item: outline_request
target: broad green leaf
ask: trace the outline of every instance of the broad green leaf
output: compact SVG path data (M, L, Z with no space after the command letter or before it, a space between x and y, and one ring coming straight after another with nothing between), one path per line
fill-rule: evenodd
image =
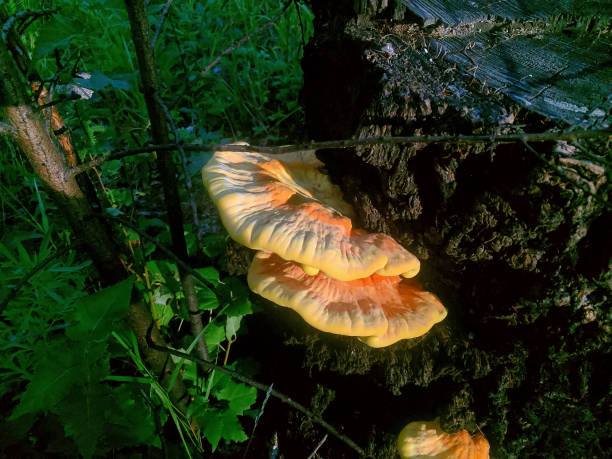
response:
M37 362L30 381L25 391L21 395L19 404L12 413L11 418L14 419L24 414L40 411L48 411L70 394L75 385L81 385L87 381L98 381L104 378L108 372L108 359L104 359L104 354L106 350L106 343L95 344L75 346L70 341L63 338L57 338L53 344L41 344L35 354Z
M130 82L123 79L115 79L107 76L103 73L99 71L95 71L91 73L90 78L75 78L74 81L77 85L95 90L99 90L108 87L112 87L118 89L129 90L131 86Z
M253 387L248 386L242 383L237 382L231 379L229 379L221 390L215 393L215 396L220 399L225 400L229 402L229 410L236 414L243 414L244 411L249 408L255 403L257 396L257 390Z
M237 417L234 413L226 411L221 411L215 408L211 408L202 416L198 417L198 422L204 435L211 445L214 453L221 438L227 441L234 441L239 442L244 441L248 438L244 432Z
M215 286L219 283L220 279L219 272L214 267L210 266L208 267L201 268L194 270L199 274L205 279L210 282Z
M178 280L179 279L178 270L175 265L164 260L154 260L147 262L146 266L150 274L151 282L157 281L163 283L171 293L176 294L181 292L181 286Z
M210 234L202 237L203 249L204 253L210 258L214 258L220 255L225 251L226 243L226 236L218 234Z
M212 310L218 307L219 305L218 299L215 293L209 288L205 286L200 283L195 287L199 303L200 309L205 310Z
M215 322L210 322L206 327L206 334L205 332L206 339L206 343L209 350L215 349L220 343L226 339L225 326L219 324Z
M110 414L105 431L105 435L107 439L107 443L115 448L119 448L123 446L127 446L153 443L157 437L155 430L154 414L152 413L151 408L145 401L136 384L123 384L112 389L112 396L109 407Z
M250 314L253 312L252 304L248 298L237 298L234 300L230 301L230 303L225 311L225 313L228 317L232 316L236 316L241 317L245 315Z
M110 400L110 390L109 386L98 383L81 387L77 386L71 391L71 395L64 400L54 410L58 415L63 424L66 435L73 438L81 455L86 458L90 458L97 452L99 443L105 432L105 412ZM97 454L105 452L99 450Z
M89 340L99 340L104 339L111 333L114 322L123 319L130 303L132 289L134 280L133 276L119 283L101 290L90 296L80 299L75 306L74 321L77 324L68 329L66 334L70 338L76 341L86 338Z

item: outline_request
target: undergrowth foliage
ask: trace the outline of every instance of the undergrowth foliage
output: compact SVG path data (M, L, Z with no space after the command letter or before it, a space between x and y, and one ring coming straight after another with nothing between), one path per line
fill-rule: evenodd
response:
M137 446L143 452L161 449L172 457L230 448L230 442L244 442L258 412L256 390L215 371L203 371L194 362L175 358L175 378L179 373L188 386L190 424L145 365L133 333L123 319L136 292L150 307L155 320L172 346L190 352L197 340L187 332L189 319L175 262L126 226L115 236L128 242L123 264L131 276L121 283L100 290L91 264L71 242L75 237L15 148L0 136L0 196L2 232L0 238L0 388L3 394L0 433L4 451L12 457L53 454L89 457L112 454ZM312 14L300 1L283 11L285 4L278 1L237 0L225 2L174 1L155 45L165 101L176 126L180 141L205 143L250 138L281 139L303 122L298 97L301 81L300 59L303 41L312 35ZM55 100L70 99L57 105L83 162L115 149L142 145L149 140L148 119L142 95L138 89L138 74L124 2L116 0L50 0L41 5L57 12L30 25L21 35L35 71L45 80ZM250 375L257 369L249 362L231 360L231 344L240 338L242 318L253 311L243 280L221 275L218 268L226 237L205 222L204 252L194 257L201 261L196 270L208 283L195 285L201 309L205 314L205 336L211 360ZM106 163L91 175L103 207L114 215L121 215L168 246L170 240L151 158L131 158ZM232 43L278 15L279 19L204 72L205 67ZM0 5L0 13L6 18L20 10L41 8L40 2L9 0ZM166 1L148 2L149 23L158 27ZM195 176L209 157L200 154L188 158L188 173ZM187 225L188 250L195 255L198 249L192 225ZM166 438L167 425L175 425L177 434Z

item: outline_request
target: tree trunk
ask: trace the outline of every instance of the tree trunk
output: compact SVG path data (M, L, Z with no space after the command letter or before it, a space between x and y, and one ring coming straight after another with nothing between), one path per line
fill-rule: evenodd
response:
M559 156L560 149L578 150L566 143L480 144L385 145L321 151L317 153L360 217L354 226L392 235L422 260L419 280L442 300L450 314L423 338L406 340L384 349L373 349L351 339L321 333L296 324L290 313L281 312L274 329L283 327L293 354L288 360L303 361L305 395L332 420L344 424L348 435L359 440L377 457L394 457L396 435L407 422L440 418L446 431L482 429L492 444L492 456L529 455L538 449L554 456L602 456L606 442L592 441L593 437L610 438L610 428L603 420L610 398L603 362L610 357L610 291L612 246L608 242L612 218L607 201L607 170L576 155ZM313 2L316 34L308 46L303 61L305 87L302 94L311 138L321 140L387 135L505 134L567 127L529 110L472 75L467 75L429 46L430 31L417 23L401 2ZM301 441L288 431L301 427L301 436L310 431L299 419L289 419L285 442ZM585 145L603 159L606 139ZM336 445L323 445L320 454L344 458ZM311 432L307 436L315 445L319 437Z

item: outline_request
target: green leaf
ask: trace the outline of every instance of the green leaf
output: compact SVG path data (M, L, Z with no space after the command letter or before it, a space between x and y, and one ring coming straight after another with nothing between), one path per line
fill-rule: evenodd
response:
M128 90L131 88L130 82L124 80L118 79L114 79L107 76L103 73L99 71L95 71L91 73L90 78L75 78L74 80L75 84L88 88L95 90L99 90L107 87L111 87L119 89Z
M156 438L154 416L150 407L145 401L136 384L124 384L112 389L109 410L110 414L105 432L109 444L115 449L127 446L155 443Z
M71 396L58 405L55 410L63 423L66 435L73 438L81 455L86 458L90 458L96 453L98 444L105 431L106 418L104 414L110 398L109 387L101 384L96 384L89 386L77 387L72 391ZM98 454L104 452L98 450Z
M209 350L212 350L219 346L220 343L226 339L225 326L219 324L215 322L211 322L206 326L206 330L205 334L206 338L206 343Z
M212 310L217 308L219 304L218 298L214 292L209 288L199 283L195 288L199 303L200 309L205 310Z
M234 413L226 411L221 411L215 408L211 408L206 411L204 416L198 417L198 422L204 435L211 445L214 453L221 438L227 441L234 441L239 442L244 441L248 438L244 432L237 417Z
M194 270L199 274L205 279L211 283L216 286L220 280L220 276L218 270L211 266L207 267L201 268Z
M225 311L225 314L229 317L237 316L241 317L245 315L249 314L253 312L252 304L248 298L237 298L232 300Z
M146 266L150 274L152 282L156 281L164 284L172 294L176 294L181 292L181 286L179 282L178 268L175 265L163 260L155 260L147 262Z
M77 324L68 329L66 333L69 338L78 341L86 338L89 340L99 340L107 338L112 331L113 323L124 318L130 303L134 279L132 275L131 277L119 283L101 290L90 296L80 299L75 306L74 321Z
M241 414L255 403L257 396L257 390L253 387L248 386L242 383L236 382L230 378L221 390L215 393L216 397L222 400L225 400L229 402L229 410L236 414Z
M203 249L204 253L210 258L214 258L220 255L225 251L226 243L226 236L218 234L210 234L202 237Z
M15 419L23 414L50 410L70 394L74 386L83 384L83 381L98 381L104 378L108 372L108 359L103 359L106 348L106 343L102 343L83 347L73 345L70 341L63 338L57 338L53 344L41 344L37 350L35 356L37 361L30 381L25 391L21 394L20 402L11 415L11 419Z
M240 327L240 323L243 316L234 316L232 317L227 317L226 326L226 337L229 341L233 341L236 339L236 335Z

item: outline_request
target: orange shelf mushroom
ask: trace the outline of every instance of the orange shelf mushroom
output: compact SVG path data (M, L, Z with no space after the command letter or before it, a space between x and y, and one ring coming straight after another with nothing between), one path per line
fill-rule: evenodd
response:
M340 189L318 170L323 165L311 151L271 156L250 152L217 152L203 169L203 181L218 208L223 224L232 238L241 244L254 249L274 252L284 259L300 263L308 274L313 275L321 271L333 278L348 281L367 277L375 273L385 276L400 275L413 278L421 268L418 259L389 236L381 233L371 234L353 229L350 217L353 212L350 206L342 200Z
M316 328L327 332L358 337L367 344L373 347L387 346L403 339L412 338L423 335L436 323L444 319L447 312L435 295L420 289L415 281L402 279L397 276L382 276L375 274L365 278L349 281L341 281L330 277L321 272L315 275L307 275L299 264L289 261L269 252L258 252L251 265L247 279L250 289L275 303L295 310L307 322Z
M412 458L447 459L488 459L490 446L483 434L479 433L472 438L465 429L453 434L448 434L441 430L438 419L430 422L419 421L411 423L404 427L399 435L397 445L402 459Z

